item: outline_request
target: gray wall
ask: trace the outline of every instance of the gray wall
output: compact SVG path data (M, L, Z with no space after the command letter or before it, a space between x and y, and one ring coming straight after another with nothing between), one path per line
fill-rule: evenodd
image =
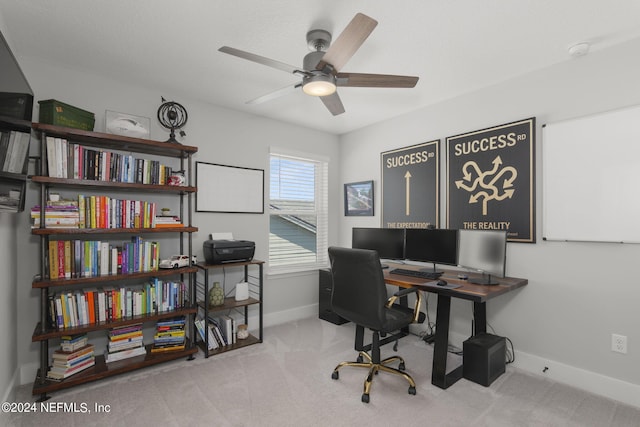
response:
M488 303L488 321L498 334L510 337L516 349L516 366L541 374L545 366L550 367L544 375L583 387L640 406L640 333L637 303L640 299L640 284L637 277L640 244L542 242L542 181L545 177L545 165L541 163L541 128L543 124L623 107L640 103L640 57L630 53L640 51L640 39L603 51L599 51L490 87L345 135L341 139L341 175L343 182L372 179L376 180L376 200L380 200L380 152L437 139L444 141L446 137L534 116L537 118L536 191L537 244L508 243L507 272L509 276L528 278L529 286ZM458 301L453 308L454 343L460 345L471 329L471 304ZM340 224L341 245L350 245L350 229L354 226L379 226L381 208L377 205L375 218L344 217ZM613 353L611 348L612 332L628 336L628 355ZM443 195L441 215L445 218ZM447 170L443 154L442 171ZM566 203L571 203L571 195L567 194ZM445 194L445 182L440 190ZM593 224L604 228L608 224Z

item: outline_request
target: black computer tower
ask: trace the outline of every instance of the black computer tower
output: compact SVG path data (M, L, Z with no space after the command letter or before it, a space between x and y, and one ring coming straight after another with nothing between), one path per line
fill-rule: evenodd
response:
M487 387L505 371L506 363L506 341L504 337L484 333L474 336L463 342L463 374L464 378Z
M339 325L349 322L345 319L333 312L331 306L331 297L333 285L331 271L328 269L321 269L319 272L319 318L328 321L337 325Z

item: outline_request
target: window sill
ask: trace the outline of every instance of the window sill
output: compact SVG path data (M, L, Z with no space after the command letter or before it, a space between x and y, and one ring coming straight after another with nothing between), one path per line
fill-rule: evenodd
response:
M294 268L295 267L274 269L266 271L267 276L288 277L303 276L307 276L313 274L317 274L318 269L329 268L329 265L324 266L309 266Z

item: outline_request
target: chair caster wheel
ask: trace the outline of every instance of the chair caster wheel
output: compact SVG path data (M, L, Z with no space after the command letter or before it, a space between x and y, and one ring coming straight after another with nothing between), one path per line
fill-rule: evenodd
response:
M362 396L361 401L364 403L369 403L369 394L364 393Z
M356 360L358 363L362 363L363 361L363 357L360 355L359 355Z
M396 351L398 350L398 341L396 341L394 345L393 350Z
M408 390L408 393L411 395L416 395L416 388L412 386L410 386Z
M405 364L404 362L401 362L398 367L398 368L400 371L404 371L406 369Z
M331 376L331 378L335 380L339 379L339 373L338 371L334 371Z

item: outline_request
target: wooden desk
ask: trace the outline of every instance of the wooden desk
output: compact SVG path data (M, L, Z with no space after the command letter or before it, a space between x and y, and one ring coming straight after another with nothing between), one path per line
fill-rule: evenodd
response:
M451 298L458 298L472 301L474 305L474 335L486 332L486 301L524 286L528 283L528 279L512 278L505 278L499 279L499 284L490 286L470 284L468 280L462 280L458 278L459 271L446 270L441 278L451 284L458 284L462 286L455 289L444 289L419 285L432 280L394 274L388 272L396 268L410 269L419 267L404 265L389 264L389 269L385 269L384 273L386 283L402 287L419 287L421 290L437 294L436 330L433 355L432 384L444 389L448 388L462 377L462 364L448 373L446 368L448 345ZM468 274L470 279L480 275Z

